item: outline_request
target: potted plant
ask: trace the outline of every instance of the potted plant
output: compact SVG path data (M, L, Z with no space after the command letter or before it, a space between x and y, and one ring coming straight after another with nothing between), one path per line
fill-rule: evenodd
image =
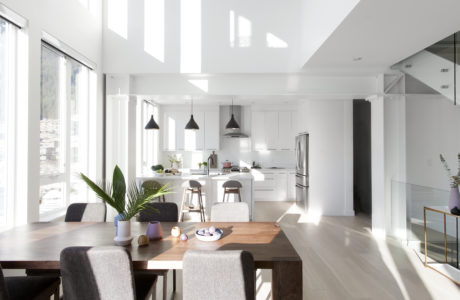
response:
M117 228L117 237L126 239L130 238L130 220L141 211L145 209L154 209L147 205L152 199L166 194L170 193L169 186L165 185L157 189L140 189L135 182L131 182L127 188L124 176L121 170L118 166L115 166L112 178L112 182L100 182L97 184L82 173L80 175L82 179L96 194L102 201L115 209L118 213L114 220L115 225Z
M441 153L440 155L440 159L447 173L449 180L451 189L450 194L448 206L450 212L451 211L455 208L460 209L460 196L458 188L458 184L460 183L460 152L457 156L458 166L458 171L456 175L454 177L451 173L451 171L445 159Z

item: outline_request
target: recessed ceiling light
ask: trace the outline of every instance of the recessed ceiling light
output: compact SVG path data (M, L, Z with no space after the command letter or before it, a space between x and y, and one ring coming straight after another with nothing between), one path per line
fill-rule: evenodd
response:
M357 62L355 61L360 61L364 58L360 57L354 57L353 60L353 61Z

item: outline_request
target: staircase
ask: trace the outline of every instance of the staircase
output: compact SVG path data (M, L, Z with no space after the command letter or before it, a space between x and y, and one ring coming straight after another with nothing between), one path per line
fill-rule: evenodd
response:
M457 74L460 70L459 62L460 60L459 55L457 55L457 64L454 64L454 48L452 42L450 46L446 46L445 40L440 42L421 51L393 66L392 68L397 69L406 74L410 75L434 90L443 95L454 103L455 83L455 76L457 85L456 92L458 101L460 93L458 88L460 81L459 76L460 74L454 75L454 68L457 68Z

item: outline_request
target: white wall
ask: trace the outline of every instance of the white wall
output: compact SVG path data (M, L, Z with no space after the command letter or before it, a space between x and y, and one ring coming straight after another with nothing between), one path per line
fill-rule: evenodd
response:
M448 179L439 159L439 153L444 155L453 173L457 173L457 155L460 151L460 107L453 105L451 101L440 95L408 95L406 112L407 116L407 180L409 183L446 190L450 188Z
M237 0L225 1L203 0L138 0L134 1L122 0L104 0L104 73L222 73L249 72L295 72L301 68L300 54L300 0L279 1L275 0L257 1ZM235 14L235 46L231 44L231 11ZM269 38L272 46L267 45L267 34L271 34ZM116 24L112 25L112 15ZM122 5L118 11L117 3Z
M309 193L310 207L314 212L326 215L353 215L353 160L352 141L353 137L352 124L352 99L348 100L307 100L300 107L300 131L309 132L310 136L310 188Z
M102 5L101 0L92 0L91 11L83 7L78 0L2 0L2 3L28 20L28 26L25 30L27 35L24 52L28 56L23 58L23 62L27 62L26 67L27 78L23 80L28 84L22 89L29 91L25 95L24 117L23 122L28 125L20 133L20 145L18 161L18 177L21 178L20 192L17 196L18 202L22 199L28 199L27 203L21 203L20 211L25 211L23 205L27 205L27 219L20 220L21 223L27 221L37 221L39 217L39 179L39 150L40 88L40 65L42 32L45 31L74 49L97 64L98 85L97 89L98 93L97 101L94 105L95 109L99 114L102 110L101 99L102 92L101 87L102 27L101 9ZM102 124L99 119L96 130L97 134L94 143L93 153L97 153L97 164L101 163L100 145Z
M302 55L303 63L306 63L310 58L320 47L340 24L360 0L344 0L340 1L330 0L302 0L302 7L301 11L302 15Z

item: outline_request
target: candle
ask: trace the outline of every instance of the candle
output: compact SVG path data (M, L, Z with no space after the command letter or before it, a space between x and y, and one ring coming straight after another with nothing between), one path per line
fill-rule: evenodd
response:
M174 226L171 230L171 235L174 237L179 237L181 235L181 231L180 227L176 226Z

